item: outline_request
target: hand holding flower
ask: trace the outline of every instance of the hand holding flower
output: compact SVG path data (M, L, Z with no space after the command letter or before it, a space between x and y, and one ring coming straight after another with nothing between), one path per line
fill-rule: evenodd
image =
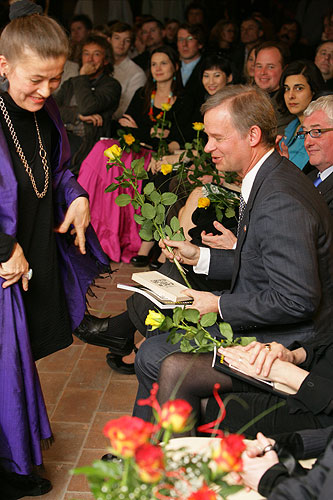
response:
M188 241L175 241L167 238L164 240L160 240L159 245L165 255L170 261L174 261L176 258L179 262L190 265L195 266L198 262L200 254L200 249L198 246L194 245ZM167 246L175 249L173 254L167 248Z

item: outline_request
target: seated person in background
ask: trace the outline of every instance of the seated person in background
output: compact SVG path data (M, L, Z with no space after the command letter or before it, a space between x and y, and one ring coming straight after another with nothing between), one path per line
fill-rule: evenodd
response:
M287 46L280 42L265 42L257 48L256 56L254 78L256 85L263 90L268 93L277 117L278 130L278 134L283 135L285 128L293 118L293 117L287 110L281 111L277 98L280 86L279 85L283 70L289 62L290 54Z
M324 81L319 70L312 61L304 60L298 60L290 63L283 71L280 82L280 89L278 99L282 109L288 110L291 115L295 116L295 119L288 124L284 132L284 137L280 140L279 144L282 154L288 155L287 157L297 166L302 170L308 161L308 155L304 146L304 142L297 137L297 132L301 129L304 118L304 111L310 103L314 95L324 88Z
M332 41L328 41L321 44L317 48L315 57L314 61L316 65L319 69L326 83L326 88L329 90L333 90L333 39Z
M312 48L303 44L299 43L301 32L301 28L298 22L294 18L286 21L281 25L279 30L277 34L277 38L279 41L287 44L289 48L291 55L291 60L299 59L303 58L312 59L313 55Z
M193 103L183 91L180 78L178 57L171 47L165 46L152 50L149 73L146 85L136 91L126 112L119 120L120 127L128 127L133 135L142 142L157 150L159 141L159 137L154 137L153 127L156 122L156 117L161 116L163 103L172 106L166 113L166 120L171 122L171 127L164 130L164 138L168 143L170 153L181 148L187 141L191 140L193 135L192 124Z
M175 50L177 50L177 34L180 24L180 22L176 19L170 19L165 23L164 30L165 30L164 43L165 45L169 45Z
M145 71L149 69L149 65L152 51L159 47L163 45L164 29L163 24L158 20L152 17L149 17L143 21L141 29L141 36L142 42L145 46L145 50L141 53L132 59L138 65Z
M111 76L112 70L112 54L110 45L105 38L97 36L91 36L84 42L82 53L82 64L79 76L71 78L64 83L55 98L60 110L61 116L67 130L70 143L72 156L71 163L71 169L76 175L79 171L80 165L91 149L101 136L108 136L109 126L113 114L119 103L121 88L120 84Z
M255 65L256 53L257 48L261 45L259 43L252 47L248 53L248 55L244 65L242 81L247 84L251 85L255 84L254 83Z
M81 14L73 17L71 21L69 26L70 32L70 49L69 60L75 62L79 64L81 63L81 57L82 45L85 40L89 35L93 27L93 24L91 20L87 15Z
M136 90L144 85L146 81L146 76L143 70L128 57L129 51L134 41L134 33L130 25L118 22L111 26L110 43L112 47L114 59L114 69L113 76L121 85L121 95L119 105L113 116L116 121L124 114Z

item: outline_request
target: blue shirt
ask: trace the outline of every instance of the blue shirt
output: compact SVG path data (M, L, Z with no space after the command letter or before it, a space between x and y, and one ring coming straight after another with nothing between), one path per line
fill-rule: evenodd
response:
M279 144L281 145L281 142L283 142L287 145L289 154L289 160L293 162L296 166L302 170L305 166L309 160L309 158L304 145L304 138L297 138L295 134L296 130L300 123L299 119L297 117L286 126L284 133L285 138L282 138Z
M200 59L200 57L186 64L184 61L181 61L181 75L184 88L191 75L195 67L198 63Z

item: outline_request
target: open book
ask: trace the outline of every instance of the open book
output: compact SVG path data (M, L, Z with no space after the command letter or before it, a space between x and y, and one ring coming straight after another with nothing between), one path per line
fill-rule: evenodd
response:
M133 273L132 280L140 285L136 285L118 284L117 287L139 293L143 295L150 300L161 309L171 309L177 307L183 307L192 304L193 299L183 294L184 291L187 287L168 277L157 271L149 271L147 272Z
M232 377L235 377L245 382L258 387L263 390L274 393L279 396L285 398L289 395L296 394L297 391L284 384L279 383L270 381L259 377L255 377L248 375L241 370L231 365L224 361L221 356L217 351L216 347L215 347L213 356L212 367Z

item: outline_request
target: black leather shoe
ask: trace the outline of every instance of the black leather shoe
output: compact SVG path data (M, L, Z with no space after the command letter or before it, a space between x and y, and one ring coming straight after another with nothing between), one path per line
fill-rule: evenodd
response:
M126 356L132 352L134 345L132 340L127 338L123 338L111 335L108 331L108 322L109 318L100 318L90 315L86 315L81 323L74 332L77 337L84 342L94 345L111 349L113 354L121 356Z
M0 476L1 480L1 498L8 500L15 500L29 496L39 496L44 495L52 489L52 485L50 481L41 477L35 473L28 475L21 475L14 473L1 472Z
M147 256L141 255L137 255L133 257L130 262L136 267L143 267L148 266L149 261L149 257Z
M134 363L125 363L122 361L122 357L117 355L113 355L112 353L108 353L106 357L106 361L110 368L119 373L128 375L135 374Z
M162 262L161 264L158 260L154 260L149 263L149 268L152 270L157 270L162 266Z
M109 453L104 455L101 458L101 460L108 462L120 462L123 460L116 455Z

